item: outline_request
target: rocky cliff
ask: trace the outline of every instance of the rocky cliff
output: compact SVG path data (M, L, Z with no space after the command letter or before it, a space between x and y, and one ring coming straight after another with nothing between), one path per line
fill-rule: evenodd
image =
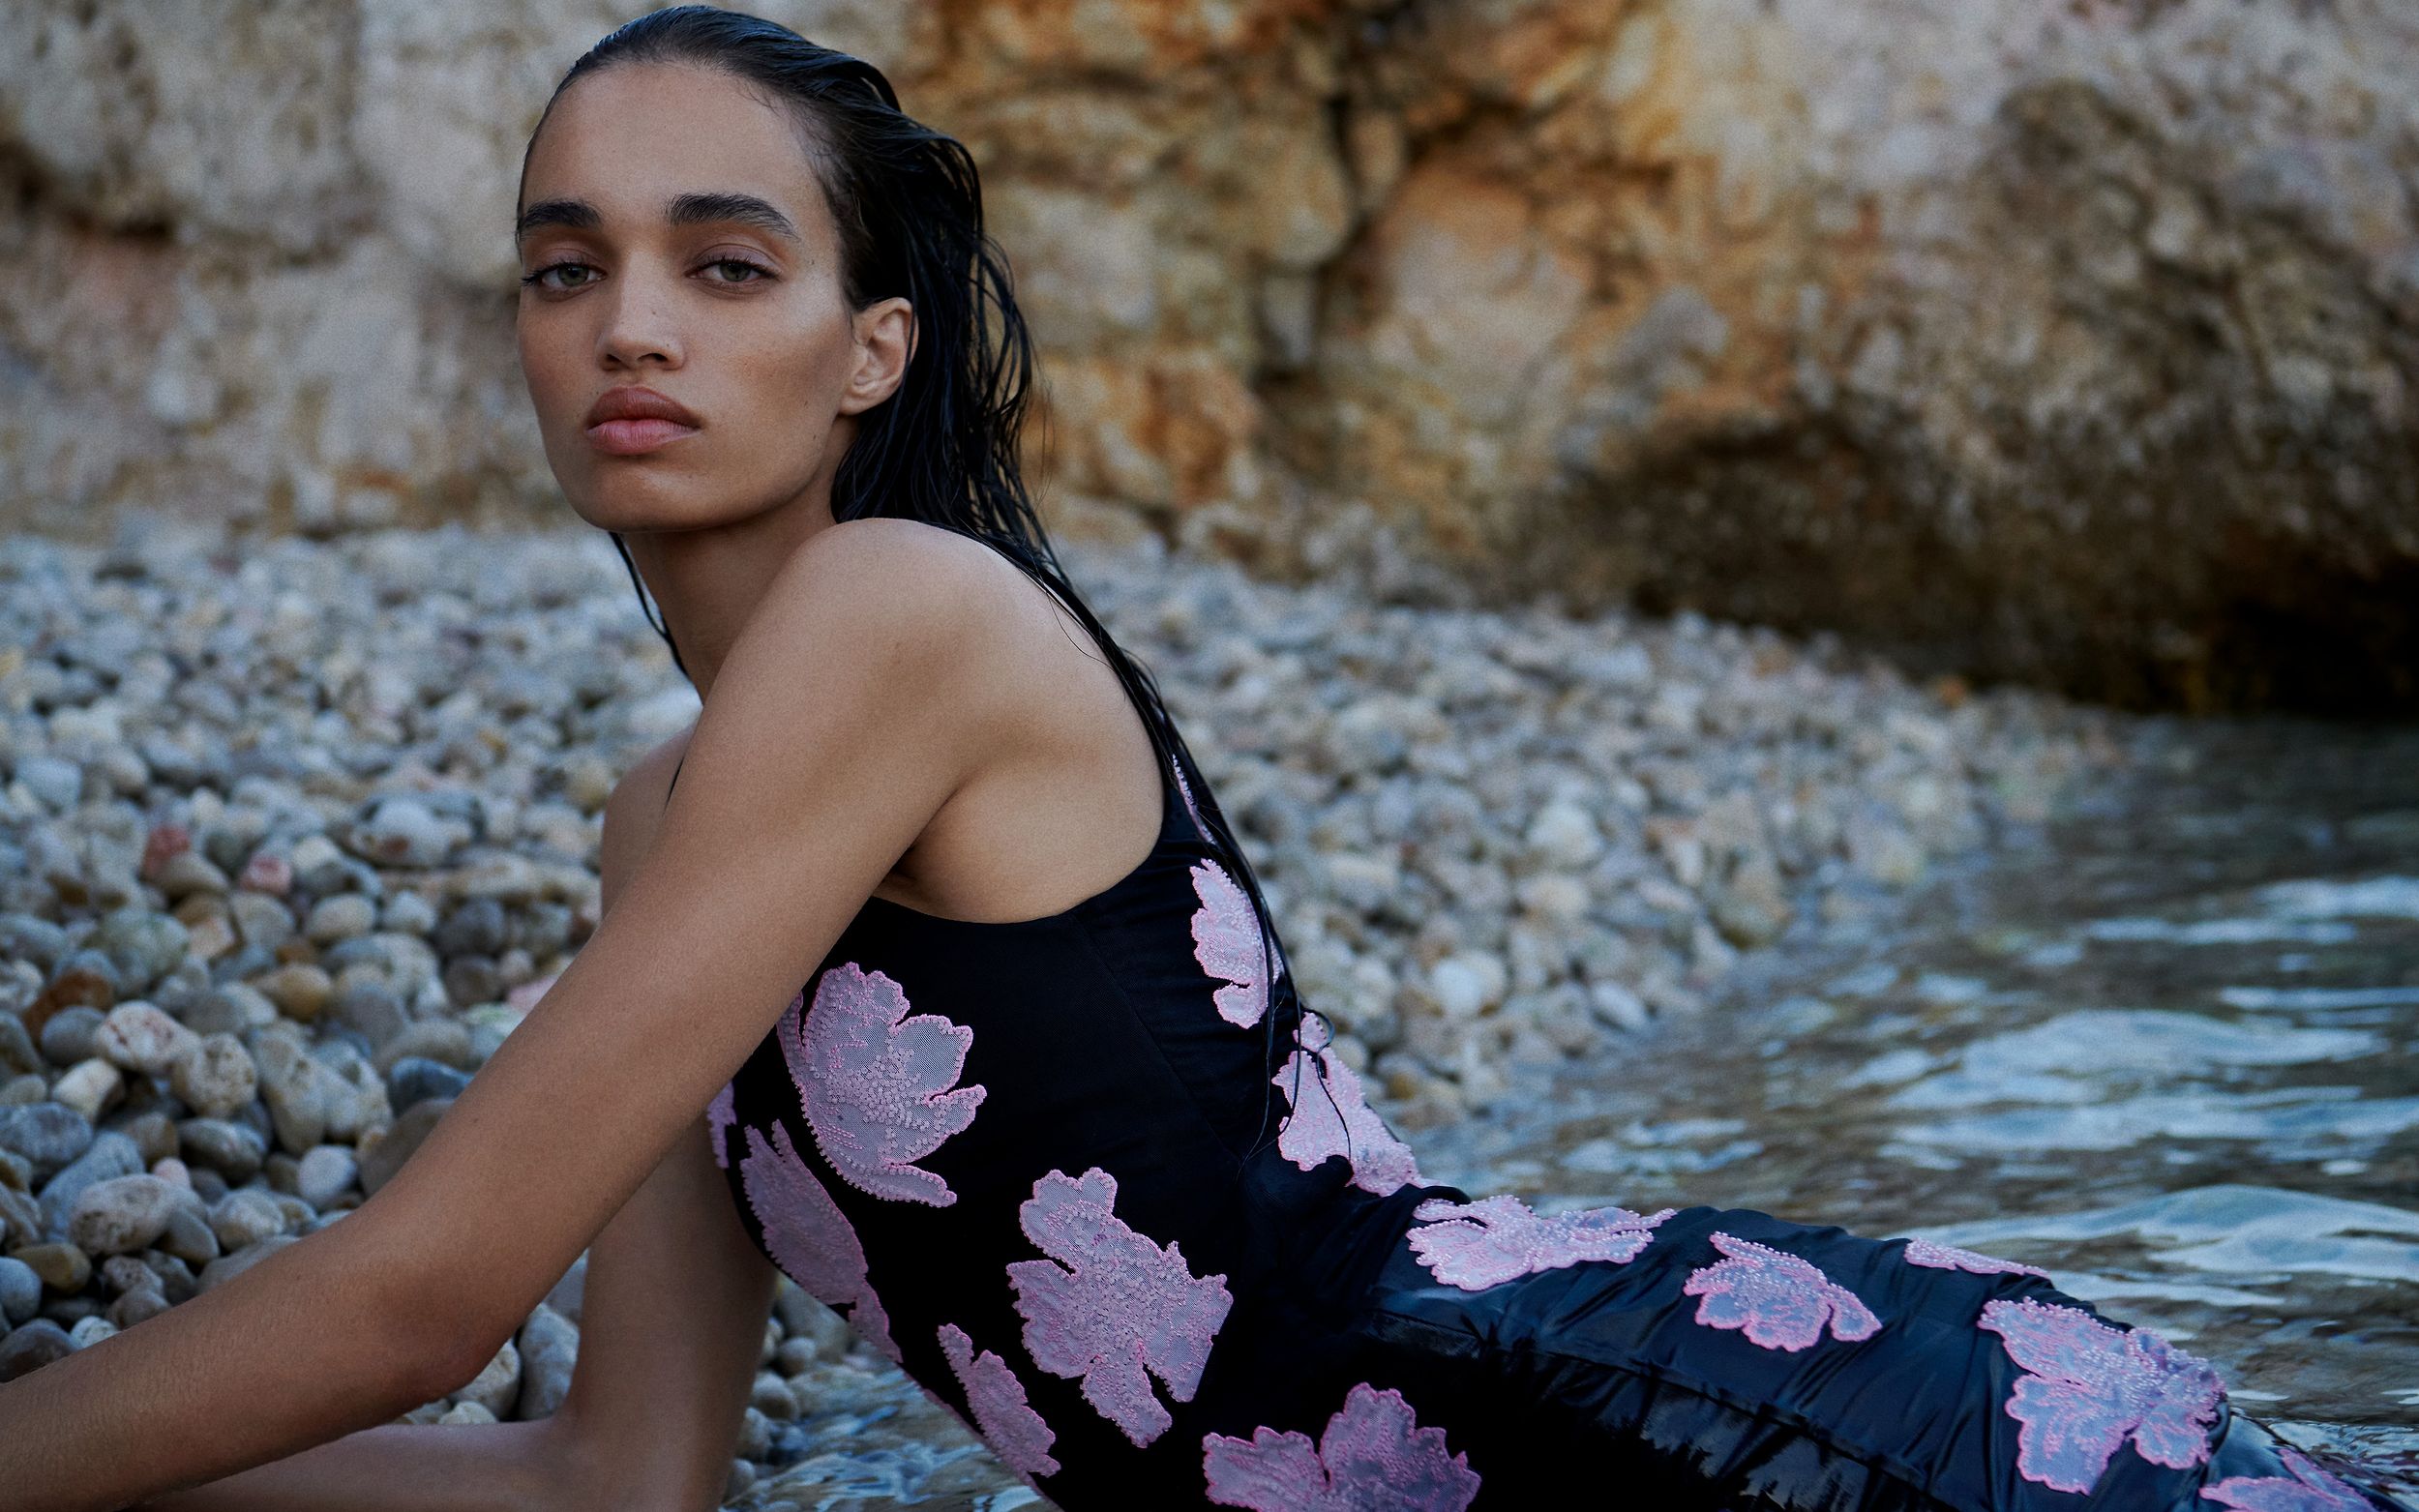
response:
M2047 680L2124 702L2419 706L2419 13L2394 0L766 0L760 12L884 65L912 110L969 140L1045 353L1047 516L1064 532L1169 528L1281 574L1431 568L1466 591L1609 598L1858 636L1920 667ZM512 356L511 197L521 146L559 71L629 11L559 0L13 0L0 34L0 163L17 212L0 222L0 521L86 532L128 500L317 532L364 522L558 514Z

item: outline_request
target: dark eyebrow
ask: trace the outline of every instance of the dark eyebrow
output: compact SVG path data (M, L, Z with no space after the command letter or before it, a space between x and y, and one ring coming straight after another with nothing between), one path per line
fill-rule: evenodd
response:
M675 195L666 204L666 222L674 226L729 222L751 225L799 243L803 240L792 222L781 210L758 195L736 192L691 192ZM542 200L527 206L516 219L515 238L517 242L542 226L554 225L592 231L602 227L602 217L590 202L573 197Z

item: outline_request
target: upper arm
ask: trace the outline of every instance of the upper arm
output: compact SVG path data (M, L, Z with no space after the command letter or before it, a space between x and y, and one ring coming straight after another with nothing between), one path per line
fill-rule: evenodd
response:
M866 520L815 538L784 570L728 653L687 748L671 800L642 845L608 809L617 888L595 933L399 1173L348 1222L374 1227L389 1255L462 1322L462 1358L475 1371L682 1141L711 1165L700 1128L702 1110L766 1033L880 880L975 765L994 734L983 677L969 655L975 567L927 526Z

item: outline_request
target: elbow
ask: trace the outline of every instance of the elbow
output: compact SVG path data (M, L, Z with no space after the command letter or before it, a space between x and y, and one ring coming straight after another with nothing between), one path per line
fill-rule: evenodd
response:
M425 1335L407 1333L400 1338L388 1355L393 1367L382 1374L380 1386L403 1403L400 1412L438 1400L465 1386L477 1375L478 1367L466 1364L464 1350L455 1344Z
M406 1375L411 1407L435 1402L468 1385L478 1375L485 1362L476 1365L468 1364L460 1352L432 1349L409 1356L409 1368Z
M456 1391L472 1380L518 1331L523 1319L505 1317L503 1309L479 1287L475 1273L421 1237L397 1238L401 1214L381 1226L374 1201L326 1232L351 1240L350 1271L373 1292L384 1382L411 1399L402 1411Z
M417 1405L458 1391L478 1377L518 1331L518 1323L488 1319L456 1297L450 1303L440 1300L404 1314L396 1357L404 1363Z
M411 1399L403 1410L455 1392L475 1379L518 1330L519 1322L498 1318L482 1300L459 1286L431 1285L399 1288L388 1297L385 1358L392 1363L393 1385Z

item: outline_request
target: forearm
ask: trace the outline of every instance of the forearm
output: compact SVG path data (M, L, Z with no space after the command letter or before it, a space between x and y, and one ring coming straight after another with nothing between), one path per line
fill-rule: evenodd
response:
M558 1504L568 1464L553 1448L554 1418L501 1423L418 1426L388 1422L197 1488L141 1501L127 1512L543 1512Z
M0 1387L0 1484L12 1512L110 1512L145 1497L220 1479L392 1420L435 1393L433 1357L465 1357L441 1336L416 1337L404 1327L394 1254L365 1209L267 1257L228 1282Z

